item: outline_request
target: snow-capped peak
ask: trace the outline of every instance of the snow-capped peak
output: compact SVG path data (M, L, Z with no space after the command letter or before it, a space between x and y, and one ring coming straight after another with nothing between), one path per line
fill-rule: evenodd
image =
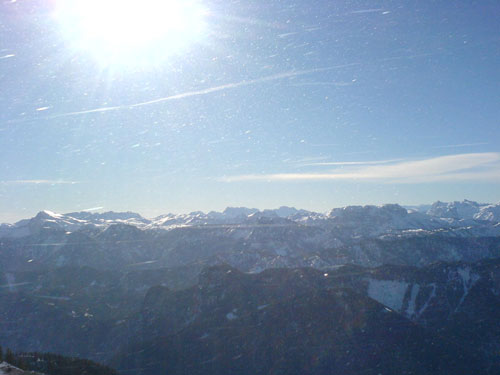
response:
M427 230L462 228L468 232L473 228L484 234L499 232L495 224L500 222L500 204L481 204L471 201L465 200L461 202L435 202L427 213L405 208L397 204L351 206L332 209L328 214L323 214L284 206L274 209L259 210L254 208L238 207L229 207L221 212L212 211L208 213L197 211L186 214L170 214L159 216L153 219L147 219L136 213L130 212L109 212L101 213L77 212L61 214L46 210L39 212L34 218L22 220L12 225L7 224L0 227L0 237L21 237L47 230L63 230L67 232L74 232L86 226L91 226L104 229L114 224L125 224L141 229L169 230L181 226L212 226L267 225L271 224L288 225L296 224L336 228L349 236L377 236L411 230Z
M480 204L476 202L468 200L461 201L463 202L456 201L447 203L439 201L435 202L427 212L429 215L438 217L443 218L449 218L458 220L462 220L473 219L476 214L480 211L482 207L487 206L484 204Z
M221 213L225 216L229 218L234 218L244 216L248 216L259 211L259 210L254 208L238 207L228 207Z

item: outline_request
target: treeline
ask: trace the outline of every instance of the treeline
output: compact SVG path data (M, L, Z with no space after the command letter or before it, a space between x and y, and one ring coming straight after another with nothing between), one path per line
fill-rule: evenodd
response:
M0 362L4 361L25 371L31 371L40 372L49 375L119 375L116 370L89 360L48 353L31 352L27 353L21 352L15 353L8 349L4 351L0 345Z

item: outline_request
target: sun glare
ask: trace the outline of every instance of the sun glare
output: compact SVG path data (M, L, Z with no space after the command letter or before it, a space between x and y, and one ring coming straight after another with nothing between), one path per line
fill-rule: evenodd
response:
M154 63L163 58L180 53L189 45L200 40L206 32L205 21L206 10L195 0L58 0L55 16L62 27L62 31L71 44L80 50L84 50L91 53L98 62L105 65Z

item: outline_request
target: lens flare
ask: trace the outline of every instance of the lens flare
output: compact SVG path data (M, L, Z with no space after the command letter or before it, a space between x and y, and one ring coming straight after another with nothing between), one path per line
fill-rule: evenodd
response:
M196 0L79 0L59 0L56 5L55 17L60 24L63 35L74 48L90 53L98 62L107 65L116 65L121 64L128 65L154 63L171 55L180 54L192 44L200 41L207 33L205 20L207 13L206 9Z

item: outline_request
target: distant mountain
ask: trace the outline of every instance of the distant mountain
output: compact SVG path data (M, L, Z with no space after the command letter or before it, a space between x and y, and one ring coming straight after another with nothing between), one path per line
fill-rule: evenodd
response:
M1 224L0 229L0 238L4 237L17 238L37 234L41 231L49 229L63 230L67 232L74 232L86 227L103 228L118 224L131 225L143 230L169 230L180 227L211 226L239 226L260 224L282 225L287 223L320 226L336 226L346 230L356 225L364 236L376 236L382 233L391 233L415 229L431 230L440 229L458 229L464 226L463 220L469 220L468 224L479 227L486 225L483 221L500 222L500 204L481 204L465 200L461 202L444 203L439 201L429 206L418 206L421 208L404 208L396 204L389 204L381 206L350 206L332 209L328 214L319 213L288 207L260 211L256 209L228 207L222 212L214 212L204 213L200 211L184 214L165 214L152 219L144 218L138 214L130 212L109 212L101 213L79 212L60 214L49 211L42 211L32 218L22 220L14 224ZM382 228L374 229L378 224L382 224ZM423 209L429 207L428 211Z
M435 202L427 212L429 215L441 218L445 218L459 220L486 220L494 222L500 222L500 204L493 205L491 204L481 204L473 201L465 200L461 202L456 201L449 203L439 202L441 201Z
M116 213L112 212L102 213L92 213L84 212L64 214L59 214L49 211L41 211L34 217L30 219L24 219L12 225L4 224L0 227L0 237L12 237L16 238L39 234L40 232L52 229L61 231L74 232L79 230L88 226L99 228L104 228L112 225L121 224L125 224L142 227L152 222L143 218L139 214L133 213Z
M437 227L444 228L460 226L459 220L488 220L494 222L499 222L498 213L500 209L500 204L482 204L471 201L465 200L461 202L446 203L438 201L431 205L427 205L402 207L396 204L389 204L381 206L350 206L332 209L328 214L318 213L284 206L277 209L267 209L260 211L254 208L237 207L228 207L222 212L213 211L206 213L198 211L187 214L170 214L162 215L152 219L147 219L136 213L130 212L108 212L102 213L76 212L65 214L59 214L49 211L42 211L32 218L22 220L14 224L2 224L0 228L0 237L21 237L36 233L43 229L60 229L72 232L86 226L105 227L116 224L125 224L135 226L141 229L170 229L180 226L221 225L240 225L251 224L255 222L255 217L264 218L271 220L286 219L294 223L323 225L335 218L337 222L346 224L350 221L362 219L361 225L371 220L385 220L389 226L385 229L397 230L411 229L415 227L415 221L420 220L419 224L425 230L427 225L432 229Z
M474 215L474 219L479 220L485 220L493 222L500 222L500 204L495 204L497 205L488 205L482 206L479 212Z
M87 266L99 269L126 269L130 267L157 268L186 266L191 264L210 265L226 263L245 271L257 272L270 267L308 267L323 268L350 263L366 266L393 264L422 266L437 261L472 261L500 256L500 223L497 219L500 205L482 205L468 201L458 203L435 203L429 214L406 209L396 204L377 206L352 206L334 209L325 215L287 207L261 211L243 208L229 208L221 213L212 212L207 214L196 212L184 215L165 215L149 220L133 213L74 213L65 215L44 211L32 218L0 227L0 249L5 256L0 258L0 267L11 271L43 269L65 266Z
M420 205L404 205L403 207L409 210L416 211L420 212L425 213L432 207L432 204L422 204Z
M254 208L248 209L250 208L240 207L228 207L223 211L221 216L224 216L228 218L235 218L248 216L257 212L259 212L259 210ZM212 212L207 216L217 216L217 212Z

